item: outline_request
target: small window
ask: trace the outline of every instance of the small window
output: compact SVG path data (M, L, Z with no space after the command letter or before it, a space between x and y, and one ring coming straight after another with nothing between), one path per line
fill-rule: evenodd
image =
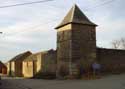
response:
M90 40L95 40L95 33L92 29L90 32Z

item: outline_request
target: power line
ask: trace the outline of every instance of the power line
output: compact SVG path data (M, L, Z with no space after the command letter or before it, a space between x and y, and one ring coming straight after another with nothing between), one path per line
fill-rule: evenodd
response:
M112 3L112 2L116 0L110 0L108 1L107 1L99 5L95 6L96 7L102 6L108 4Z
M110 1L105 1L105 2L92 7L88 8L88 10L91 9L98 8L98 7L106 5L111 3L116 0L108 0Z
M21 31L19 34L24 33L24 32L27 32L27 29L32 29L32 31L38 30L38 29L36 29L37 27L43 26L44 24L38 24L38 25L34 26L33 27L27 28L24 31ZM95 6L95 8L113 2L115 0L105 1L104 3ZM42 0L42 1L37 1L37 2L35 2L35 3L46 2L46 1L54 1L54 0ZM50 22L45 23L45 24L49 24ZM30 2L30 5L31 3L34 3L34 2ZM51 20L55 22L56 20ZM26 3L23 3L23 4L26 4ZM91 9L91 8L88 8L88 9ZM28 3L29 4L29 3ZM1 7L0 7L1 8ZM52 23L52 22L51 23ZM30 30L31 31L31 30Z
M57 21L57 19L55 19L53 20L43 24L36 24L38 25L27 28L23 31L22 31L19 33L17 34L20 34L28 31L26 30L28 29L33 29L29 31L32 31L39 30L35 28L45 25L44 24L49 24L51 21L51 23ZM106 1L103 3L95 6L95 7L107 4L112 2L113 1L115 0L112 0L108 1L106 3Z
M29 31L30 29L30 31L43 30L41 29L36 29L39 27L43 27L43 25L47 25L51 23L51 24L54 23L55 23L55 21L59 20L57 19L53 19L53 20L45 22L45 23L38 24L34 26L27 28L22 29L25 30L18 33L14 34L16 33L8 34L9 36L14 35L19 35ZM29 29L29 30L28 31L28 29Z
M24 3L14 4L10 5L0 6L0 8L7 8L12 7L21 6L33 4L42 3L51 1L55 1L53 0L42 0L42 1L30 2Z

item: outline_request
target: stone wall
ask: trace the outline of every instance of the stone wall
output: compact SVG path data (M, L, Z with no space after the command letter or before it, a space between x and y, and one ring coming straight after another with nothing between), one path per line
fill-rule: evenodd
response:
M52 73L56 73L56 51L54 50L50 50L48 51L40 52L32 55L26 58L23 62L23 76L26 77L33 77L41 75L41 73L47 73L45 72L49 73L47 72Z
M77 75L79 70L79 66L83 65L86 70L88 66L89 67L92 62L95 61L96 57L96 39L95 26L88 25L74 24L71 24L67 25L58 29L57 36L57 64L58 68L57 70L59 75L62 75L60 74L64 73L64 75Z
M34 75L34 71L35 65L33 65L37 62L33 61L24 61L23 64L23 77L33 77Z
M10 75L10 70L11 66L10 68L10 62L7 62L6 67L7 65L7 75Z
M15 62L13 61L14 62L10 62L11 67L10 70L10 76L16 76L15 73Z
M102 66L102 70L103 72L118 73L125 72L125 50L110 49L98 48L97 49L97 60Z
M72 57L71 52L72 51L71 48L72 42L71 44L72 40L71 41L72 37L72 25L70 24L67 25L58 29L57 32L57 77L63 74L68 75L69 73L69 66L71 59L71 55Z
M32 54L30 51L26 51L26 52L19 54L11 59L12 60L8 61L8 67L7 65L8 69L8 75L9 73L8 77L9 76L22 77L23 76L22 69L22 64L23 60Z
M96 39L95 26L86 25L74 24L73 23L72 36L72 62L79 63L79 62L82 64L79 64L84 66L84 68L88 66L86 65L90 65L96 58Z
M22 71L22 61L20 60L16 61L15 62L15 76L18 77L22 77L23 76Z
M7 68L5 64L0 61L0 74L7 74Z
M42 70L43 60L42 62L42 57L43 53L41 52L36 54L37 64L36 72L38 72Z
M37 54L33 54L28 57L25 59L24 60L22 66L23 72L23 76L26 77L33 77L38 71L37 72L37 67L41 66L38 64L38 60L39 60L37 57L37 55L41 55L41 53L35 53ZM41 59L40 58L40 60L41 60Z
M43 71L41 72L45 72L55 74L56 73L56 69L57 63L56 64L57 59L56 61L57 54L55 50L50 50L42 56L43 61L42 59L43 65L42 63Z

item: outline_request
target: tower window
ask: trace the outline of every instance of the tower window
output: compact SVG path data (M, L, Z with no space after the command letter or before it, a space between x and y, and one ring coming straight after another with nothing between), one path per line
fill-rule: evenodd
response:
M95 33L92 29L90 32L90 40L95 40Z

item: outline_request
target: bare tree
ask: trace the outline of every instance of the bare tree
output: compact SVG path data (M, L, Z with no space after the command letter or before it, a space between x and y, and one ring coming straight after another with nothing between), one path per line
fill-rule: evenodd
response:
M118 49L125 49L125 38L120 38L122 39L112 41L112 43L111 43L113 48Z
M117 49L120 48L120 41L118 40L113 40L115 41L111 41L113 42L111 43L113 48Z
M125 38L121 38L120 42L122 49L125 49Z

